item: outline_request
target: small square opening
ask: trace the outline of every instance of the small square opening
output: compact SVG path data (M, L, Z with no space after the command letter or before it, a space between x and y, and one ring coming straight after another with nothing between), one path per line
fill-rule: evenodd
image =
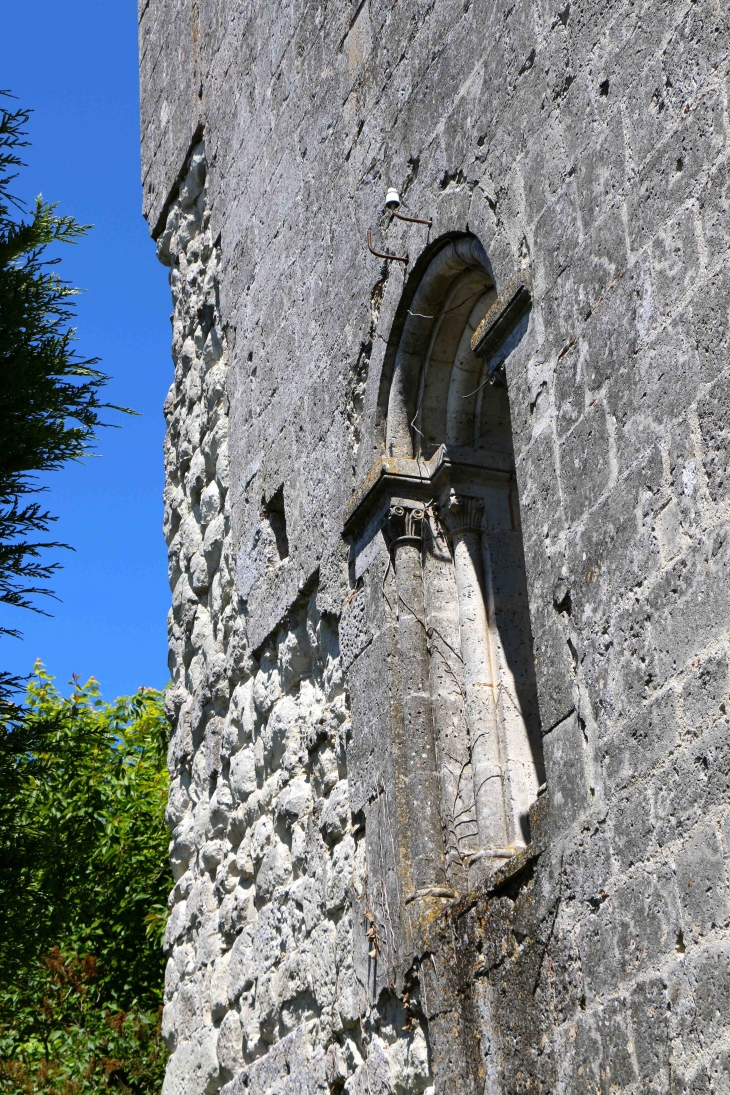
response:
M289 545L287 533L283 486L281 486L275 493L269 501L264 501L263 507L264 511L264 516L268 522L274 537L280 562L289 557Z

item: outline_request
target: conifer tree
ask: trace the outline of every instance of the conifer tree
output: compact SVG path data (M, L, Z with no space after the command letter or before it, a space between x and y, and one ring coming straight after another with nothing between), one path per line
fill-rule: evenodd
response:
M40 610L37 595L52 595L48 582L59 563L47 560L46 551L68 546L45 538L55 517L40 504L38 474L56 469L90 451L103 409L112 406L100 400L100 392L109 378L96 367L99 359L85 359L76 352L73 299L78 291L63 280L56 268L61 259L47 256L49 245L75 243L91 227L56 213L57 205L38 197L29 211L10 191L18 169L24 166L18 151L25 146L30 110L0 105L0 419L3 428L0 449L0 605ZM0 703L6 700L17 683L0 671ZM18 635L17 629L0 623L0 635ZM2 92L7 105L10 93Z

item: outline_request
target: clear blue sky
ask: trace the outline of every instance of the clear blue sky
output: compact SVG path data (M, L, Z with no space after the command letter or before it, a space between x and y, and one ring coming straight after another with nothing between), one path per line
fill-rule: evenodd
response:
M20 103L33 109L24 157L28 165L15 183L15 192L29 200L41 191L47 200L60 201L60 210L96 227L74 247L62 247L62 275L87 291L79 298L77 326L80 352L103 359L100 367L114 379L106 390L110 401L141 411L141 417L114 416L123 428L99 433L98 457L47 476L46 504L59 517L52 534L77 550L59 554L64 567L52 583L61 601L48 603L53 619L4 607L1 619L25 632L22 641L0 636L0 668L27 674L39 657L64 689L72 672L99 679L105 698L135 691L141 685L162 687L166 682L166 615L170 602L161 524L163 400L171 379L168 271L158 263L141 213L136 0L76 0L61 4L47 0L23 0L3 7L4 47L0 87L13 91Z

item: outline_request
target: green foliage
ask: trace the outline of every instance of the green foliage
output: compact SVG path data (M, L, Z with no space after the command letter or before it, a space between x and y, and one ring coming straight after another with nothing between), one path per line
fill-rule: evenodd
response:
M81 1095L109 1091L151 1092L159 1090L165 1062L159 1026L163 965L159 941L168 887L164 814L168 778L164 762L166 730L160 693L140 691L136 696L104 704L92 679L65 700L37 665L22 708L10 702L19 680L0 670L0 898L3 908L3 931L0 935L0 1092ZM88 229L38 196L28 214L10 191L31 112L0 107L0 415L4 440L0 450L0 604L37 610L36 594L52 595L46 584L59 564L46 561L45 550L67 546L46 538L54 518L36 499L42 488L36 477L90 452L104 407L99 394L108 378L74 350L73 299L77 292L54 270L60 259L46 255L48 247L76 242ZM0 626L0 634L18 635L14 628Z
M42 562L44 549L66 546L53 541L35 539L46 534L54 517L31 497L41 490L35 473L53 470L89 452L104 408L112 405L100 402L99 392L109 378L95 367L98 359L83 359L75 352L72 298L78 293L53 269L60 259L44 257L49 245L74 243L91 227L78 224L72 217L56 215L56 205L37 197L28 219L16 219L14 211L22 210L22 204L9 193L14 169L23 166L17 151L28 143L24 139L30 111L0 108L0 415L4 439L0 451L0 603L40 611L34 600L35 594L50 594L45 584L59 564ZM13 682L0 674L0 698L7 695ZM0 626L0 633L17 634L17 630Z
M165 760L167 732L161 693L144 690L110 704L103 701L93 678L64 699L38 663L30 680L23 718L0 723L0 901L3 907L3 932L0 936L0 1092L81 1095L108 1091L151 1092L159 1090L165 1059L158 1028L164 965L160 947L169 884L164 816L168 782Z

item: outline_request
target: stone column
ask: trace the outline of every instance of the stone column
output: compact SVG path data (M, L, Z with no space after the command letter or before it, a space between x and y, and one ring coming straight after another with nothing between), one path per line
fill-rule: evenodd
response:
M452 545L459 609L461 645L466 691L466 714L469 730L477 823L479 838L479 855L498 859L511 856L504 798L504 777L497 694L498 679L494 659L485 597L481 537L484 504L482 499L461 494L451 490L439 513Z
M425 606L422 561L422 533L423 509L414 504L391 505L386 528L390 542L395 576L402 684L403 713L402 738L396 744L399 814L407 850L413 893L417 894L445 884L444 852L439 803L439 792L430 696L429 654L425 622Z

